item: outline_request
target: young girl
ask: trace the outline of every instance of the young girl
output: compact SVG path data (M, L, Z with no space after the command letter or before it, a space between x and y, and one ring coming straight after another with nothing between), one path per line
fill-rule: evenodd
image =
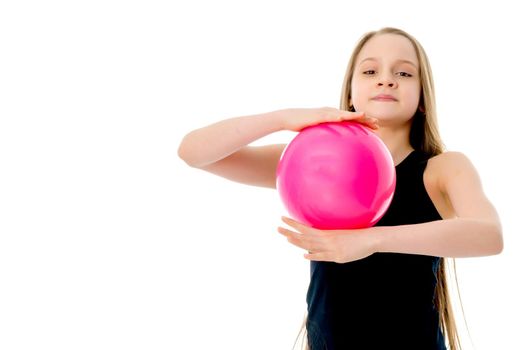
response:
M437 126L433 81L428 60L422 46L406 32L393 28L385 28L364 35L358 43L350 59L344 80L339 109L325 107L317 109L285 109L262 114L227 119L191 132L185 136L179 148L179 156L189 165L232 180L251 185L276 188L276 166L286 145L280 144L255 147L247 145L268 134L282 130L299 131L308 126L326 122L350 120L365 124L381 138L390 151L396 166L396 189L389 209L375 227L350 230L318 230L285 217L281 218L292 230L279 226L278 230L291 243L307 251L305 258L311 261L311 279L307 294L308 313L305 322L309 349L446 349L446 338L451 349L459 349L460 345L449 299L445 274L445 258L482 256L498 254L503 250L502 230L496 210L484 194L477 171L466 156L458 152L444 152Z

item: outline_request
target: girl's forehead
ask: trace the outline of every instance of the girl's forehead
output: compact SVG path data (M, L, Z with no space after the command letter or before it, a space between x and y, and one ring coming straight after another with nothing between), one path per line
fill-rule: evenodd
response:
M367 59L371 59L379 61L385 60L392 61L407 61L412 62L416 65L418 65L418 61L416 51L411 41L407 38L401 35L393 34L381 34L371 37L365 44L357 56L357 64Z

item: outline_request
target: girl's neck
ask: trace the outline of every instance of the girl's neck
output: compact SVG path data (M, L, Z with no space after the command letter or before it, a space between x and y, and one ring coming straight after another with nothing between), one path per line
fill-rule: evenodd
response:
M400 162L414 150L409 141L410 128L410 124L399 126L384 126L384 127L380 125L379 129L375 130L376 135L378 135L385 144L389 150L392 156L395 165L399 164Z

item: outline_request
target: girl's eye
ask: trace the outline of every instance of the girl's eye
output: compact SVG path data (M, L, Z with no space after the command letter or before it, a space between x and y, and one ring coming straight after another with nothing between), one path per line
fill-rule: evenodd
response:
M411 77L413 76L409 73L403 72L399 72L398 74L404 77Z
M362 73L366 75L370 75L376 72L373 70L367 70Z

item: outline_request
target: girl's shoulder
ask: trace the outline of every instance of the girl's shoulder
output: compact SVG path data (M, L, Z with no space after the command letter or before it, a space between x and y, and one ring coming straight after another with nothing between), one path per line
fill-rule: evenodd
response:
M441 191L446 192L447 183L454 179L460 174L464 176L477 179L478 175L474 166L468 157L464 153L456 151L447 151L429 158L427 168L429 177L435 180Z
M472 164L468 157L464 153L457 151L445 151L445 152L432 156L428 160L428 165L434 170L444 175L461 171L467 168L471 168Z
M450 193L451 184L460 180L461 182L470 181L477 182L478 178L477 173L472 164L466 155L460 152L452 151L447 151L429 158L425 169L424 180L427 191L440 214L444 218L454 217L456 214L450 198Z

